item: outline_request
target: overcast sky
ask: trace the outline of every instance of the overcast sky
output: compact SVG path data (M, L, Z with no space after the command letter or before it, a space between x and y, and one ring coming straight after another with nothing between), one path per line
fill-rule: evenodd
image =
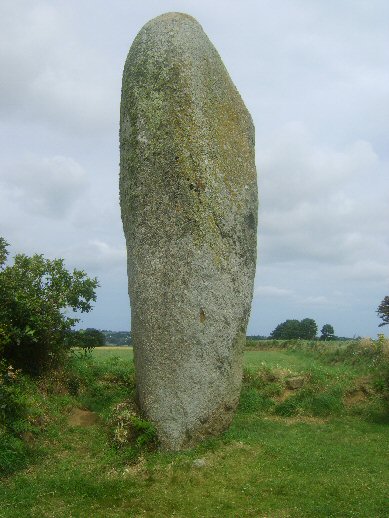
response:
M50 258L63 257L68 267L78 267L99 278L101 286L94 311L83 318L82 327L119 330L129 329L130 319L126 272L126 255L118 199L119 146L118 140L121 75L127 52L136 34L149 19L168 11L184 11L197 19L215 45L254 119L260 200L257 273L249 334L268 334L281 322L290 318L314 318L320 327L330 322L339 336L377 336L379 321L375 311L382 298L389 293L389 170L388 166L389 106L389 2L385 0L242 0L169 0L81 0L0 0L0 233L11 245L11 253L41 253Z

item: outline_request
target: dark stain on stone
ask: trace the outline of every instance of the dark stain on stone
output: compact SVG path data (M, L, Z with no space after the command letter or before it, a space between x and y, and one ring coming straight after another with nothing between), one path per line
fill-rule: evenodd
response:
M205 322L206 318L205 312L204 312L203 308L200 308L199 319L200 317L200 322L203 323Z
M246 221L249 228L249 229L254 230L256 230L256 220L254 215L251 211L246 217Z
M197 194L199 194L205 190L205 185L204 181L200 178L196 178L194 183L190 183L189 186L190 190L194 190Z

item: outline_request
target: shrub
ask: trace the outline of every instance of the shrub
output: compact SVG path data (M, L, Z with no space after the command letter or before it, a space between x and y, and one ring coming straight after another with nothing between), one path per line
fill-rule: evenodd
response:
M13 367L2 362L0 365L0 426L7 431L13 433L18 433L26 429L25 421L28 414L28 398L26 394L24 379L20 376L20 371L16 371Z
M117 447L134 446L138 448L155 446L157 443L156 429L150 422L140 417L137 413L133 405L129 402L122 402L115 406L110 419L111 426L113 430L112 435L113 444Z
M0 309L0 355L15 367L36 376L48 368L59 365L66 355L66 351L71 347L70 330L79 319L66 316L65 310L88 312L92 309L91 302L96 300L95 290L98 285L97 279L88 278L85 272L79 270L67 271L62 259L49 260L37 254L31 257L21 254L15 256L13 265L5 265L8 244L0 237L0 298L2 302Z
M37 415L37 408L33 401L32 388L29 380L18 371L3 361L0 364L0 475L8 474L27 465L27 460L31 452L29 446L23 439L26 434L36 430L32 422Z
M86 353L97 347L105 345L106 341L105 335L100 331L96 329L92 328L88 328L84 330L83 329L72 332L72 341L75 346L82 348Z

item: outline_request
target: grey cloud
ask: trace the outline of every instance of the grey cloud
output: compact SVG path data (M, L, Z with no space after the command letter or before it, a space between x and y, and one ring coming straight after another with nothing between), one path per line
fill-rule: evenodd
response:
M90 239L84 243L80 243L74 246L64 249L64 254L69 262L78 266L94 274L98 274L102 272L112 272L113 269L121 268L122 270L126 263L126 251L125 246L118 246L114 244L110 244L99 239Z
M300 121L287 124L258 145L258 161L261 174L261 185L274 207L288 208L302 202L307 203L313 201L327 200L329 195L338 193L348 180L354 181L362 178L370 172L378 170L379 160L370 143L362 141L356 141L347 149L340 151L316 144L312 140L306 127Z
M83 45L80 35L73 31L67 6L54 6L45 2L35 3L20 1L5 3L0 9L0 67L2 71L2 80L0 84L0 113L7 117L48 125L62 131L88 134L111 130L114 124L120 87L119 79L107 72L106 57Z
M293 124L285 127L269 141L267 147L263 147L259 167L262 179L260 183L262 200L260 237L265 261L319 261L352 265L362 259L377 255L384 264L389 253L389 247L383 240L382 222L389 218L389 206L385 198L377 198L374 202L367 197L374 183L382 192L389 187L389 180L381 174L386 166L375 153L370 143L358 141L345 150L340 151L314 144L301 124Z
M68 157L55 156L48 158L32 158L7 166L1 180L9 194L18 205L20 210L49 218L61 218L68 214L78 198L82 196L87 184L87 175L83 168L74 160Z
M307 305L326 305L330 303L330 302L327 297L326 297L322 295L319 295L315 296L309 296L300 298L299 302L304 304Z
M260 285L255 287L254 292L254 296L262 296L279 297L290 296L293 294L292 290L278 287L276 286L266 286Z
M338 277L346 280L361 281L378 282L384 287L389 285L389 268L385 256L383 256L381 261L373 258L361 259L352 264L346 265L340 265L336 268Z

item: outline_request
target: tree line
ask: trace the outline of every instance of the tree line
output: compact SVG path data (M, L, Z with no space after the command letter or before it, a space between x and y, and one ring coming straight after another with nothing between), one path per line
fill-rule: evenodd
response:
M300 321L296 319L288 319L277 326L271 333L270 338L275 339L294 339L313 340L317 338L318 327L314 319L310 318L305 318ZM333 326L329 324L326 324L322 326L320 340L331 340L335 339L334 330Z
M274 329L270 335L270 338L275 339L297 339L314 340L317 336L318 327L314 319L306 318L300 321L295 319L290 319L283 322ZM376 311L379 317L382 321L379 325L379 327L389 324L389 296L385 296ZM330 324L324 324L321 330L320 340L333 340L337 338L334 333L334 327Z

